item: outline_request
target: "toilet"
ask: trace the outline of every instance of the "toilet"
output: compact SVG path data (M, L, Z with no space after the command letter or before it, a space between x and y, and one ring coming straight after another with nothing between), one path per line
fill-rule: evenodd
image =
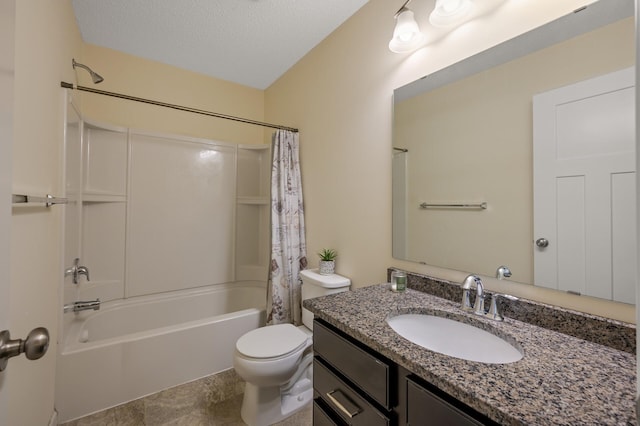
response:
M250 331L238 339L234 356L234 367L239 376L246 382L241 414L243 421L250 426L265 426L283 420L306 406L313 398L312 371L313 354L311 350L312 340L313 314L303 307L302 314L302 326L297 327L291 324L270 325ZM304 300L349 290L350 280L337 274L321 275L315 270L302 270L299 275L302 281L301 298Z

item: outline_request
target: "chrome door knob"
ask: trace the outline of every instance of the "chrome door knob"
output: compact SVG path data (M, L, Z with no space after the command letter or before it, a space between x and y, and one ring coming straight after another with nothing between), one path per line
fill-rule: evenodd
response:
M41 358L47 351L49 344L49 333L47 329L43 327L39 327L34 329L30 332L25 340L19 339L11 340L9 330L4 330L0 332L0 372L6 368L9 358L25 353L26 359L33 360Z
M545 238L540 238L535 241L536 245L541 248L545 248L549 245L549 241Z

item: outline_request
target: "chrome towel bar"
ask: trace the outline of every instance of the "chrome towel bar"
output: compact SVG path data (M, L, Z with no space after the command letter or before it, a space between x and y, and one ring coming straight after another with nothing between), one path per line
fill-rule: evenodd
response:
M475 209L487 209L488 206L486 202L474 203L447 204L436 204L423 202L419 205L420 209L437 208L452 208Z
M59 198L48 194L44 197L27 195L16 194L12 194L12 204L31 203L44 203L46 207L58 204L65 204L69 201L65 198Z

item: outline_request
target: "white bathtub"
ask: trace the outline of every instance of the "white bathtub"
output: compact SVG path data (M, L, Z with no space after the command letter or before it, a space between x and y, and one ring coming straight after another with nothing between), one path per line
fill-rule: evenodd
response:
M232 367L235 342L243 333L264 325L266 296L264 284L234 283L206 288L155 295L104 303L99 311L86 311L78 314L65 330L58 357L56 387L56 407L61 423L115 406L171 387L226 370Z

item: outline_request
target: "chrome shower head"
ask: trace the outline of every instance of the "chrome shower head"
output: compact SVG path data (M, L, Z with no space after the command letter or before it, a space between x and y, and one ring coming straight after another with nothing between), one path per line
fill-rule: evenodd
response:
M90 73L92 80L94 84L97 84L103 81L104 79L103 77L96 73L87 66L76 62L75 59L72 59L72 65L74 69L78 67L82 68L86 70Z

